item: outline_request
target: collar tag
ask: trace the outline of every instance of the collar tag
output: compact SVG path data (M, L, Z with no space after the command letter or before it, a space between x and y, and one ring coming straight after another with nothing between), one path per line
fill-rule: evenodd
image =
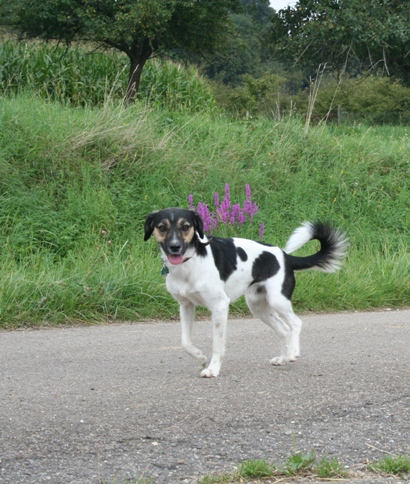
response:
M160 273L162 275L160 276L166 277L169 272L168 266L167 268L164 264L163 266Z

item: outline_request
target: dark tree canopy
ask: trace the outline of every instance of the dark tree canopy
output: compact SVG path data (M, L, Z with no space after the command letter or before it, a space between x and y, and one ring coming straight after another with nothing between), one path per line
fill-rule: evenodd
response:
M22 37L37 38L66 42L83 41L92 42L124 52L130 60L129 82L126 97L128 101L132 101L138 89L142 70L146 62L152 55L178 48L194 53L215 52L220 44L224 41L229 31L230 21L229 13L239 8L239 0L13 0L0 0L0 10L3 14L2 24L16 30Z
M379 69L383 69L386 73L400 77L405 83L410 84L410 1L404 0L299 0L295 5L280 11L274 15L272 22L271 41L277 54L284 60L315 68L320 64L328 63L329 68L341 72L345 69L353 73Z
M244 75L248 74L258 77L271 70L271 61L268 51L266 40L266 31L274 11L269 5L269 0L239 0L242 7L238 13L231 13L232 28L227 38L218 50L215 55L197 56L190 55L185 52L178 52L179 58L195 64L205 73L208 78L219 83L234 86L242 84Z

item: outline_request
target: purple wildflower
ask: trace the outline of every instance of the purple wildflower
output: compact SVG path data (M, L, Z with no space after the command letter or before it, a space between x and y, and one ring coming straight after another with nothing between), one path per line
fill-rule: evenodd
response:
M214 199L214 204L216 208L218 208L220 203L219 200L219 193L217 192L215 192Z
M246 215L243 209L239 212L238 219L238 225L240 226L244 223L246 222Z
M188 205L190 210L195 210L195 207L193 203L193 195L191 194L189 194L188 199Z
M254 215L258 212L258 208L257 204L248 199L249 200L245 200L244 205L244 210L247 215L249 215L251 222L252 220Z
M244 209L245 213L249 215L251 218L252 214L252 201L250 200L245 200L244 205Z
M202 219L204 224L204 232L209 232L212 228L213 222L211 214L207 205L208 204L202 203L198 203L198 212Z
M234 224L236 220L239 220L239 216L241 209L240 204L236 204L232 206L232 210L230 218L232 226Z
M230 185L226 182L224 196L221 202L218 191L214 195L214 211L211 212L206 203L198 203L197 210L204 222L204 231L210 233L217 228L219 223L234 225L237 223L239 227L248 220L251 221L258 210L257 204L252 202L251 197L251 189L249 184L245 184L246 198L243 203L243 208L240 203L232 205L231 202ZM195 207L192 193L188 197L189 208L195 210ZM260 238L262 238L265 227L263 223L260 227Z
M262 223L260 224L259 233L259 239L262 240L263 238L265 227L264 223Z

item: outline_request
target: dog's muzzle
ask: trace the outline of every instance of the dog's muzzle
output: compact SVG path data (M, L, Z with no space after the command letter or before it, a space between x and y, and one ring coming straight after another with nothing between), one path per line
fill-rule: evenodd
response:
M181 264L183 261L183 256L181 252L181 248L176 249L178 248L175 246L171 247L170 246L170 251L172 252L167 254L168 260L171 264L176 265Z
M184 243L183 245L179 240L173 239L168 244L166 252L168 260L171 264L176 265L180 264L184 261L183 258L183 254L185 251Z

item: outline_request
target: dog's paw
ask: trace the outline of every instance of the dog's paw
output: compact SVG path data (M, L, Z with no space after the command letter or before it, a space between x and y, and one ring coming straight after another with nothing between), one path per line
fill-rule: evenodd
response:
M284 365L288 362L288 358L285 356L278 356L280 357L275 357L270 360L270 363L275 366L280 366Z
M299 354L293 351L290 351L286 357L287 361L291 362L295 362L299 357Z
M204 378L214 378L218 377L218 372L217 374L216 370L209 368L205 368L201 373L201 377Z

